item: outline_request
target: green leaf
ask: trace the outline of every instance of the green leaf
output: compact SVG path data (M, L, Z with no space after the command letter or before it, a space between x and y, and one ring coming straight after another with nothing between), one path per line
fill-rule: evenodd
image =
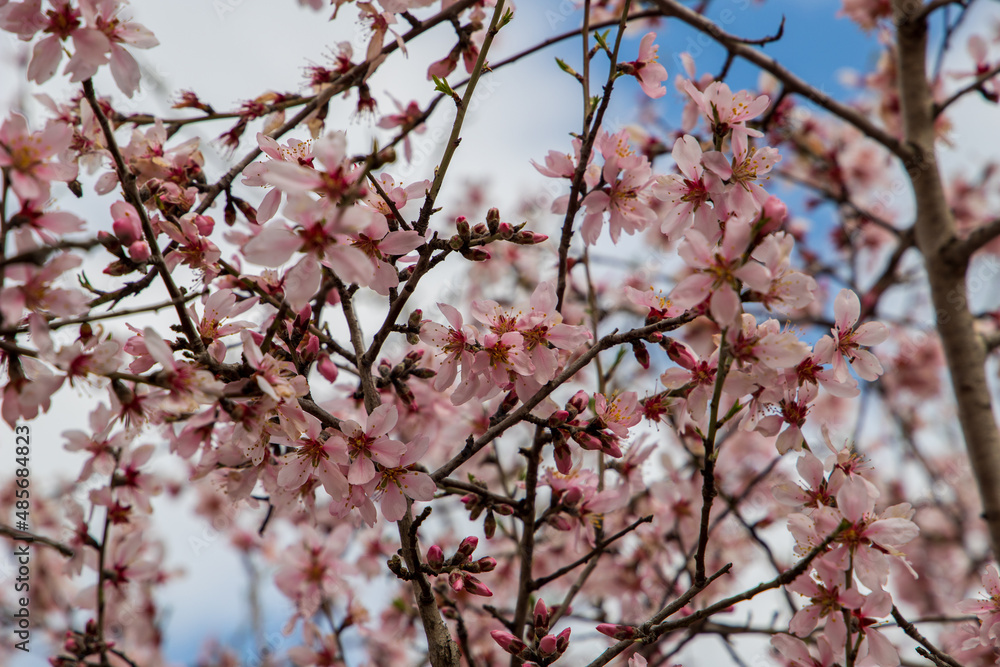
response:
M557 64L561 70L565 72L575 76L576 74L575 70L567 63L560 58L557 57L556 60Z
M456 94L445 79L432 75L432 79L435 84L435 90L454 98Z
M605 50L609 50L607 44L607 38L611 30L606 30L603 34L596 30L593 35L596 42Z

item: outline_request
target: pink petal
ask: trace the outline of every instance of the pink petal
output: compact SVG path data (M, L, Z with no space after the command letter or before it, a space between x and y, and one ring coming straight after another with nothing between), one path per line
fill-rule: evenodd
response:
M392 404L384 404L375 408L369 416L367 420L366 429L366 433L369 437L378 438L388 434L396 425L398 418L398 412L396 406Z
M283 264L303 245L300 237L282 223L275 223L264 227L259 234L249 241L243 248L244 257L251 263L273 268Z
M434 498L437 488L436 484L430 476L422 472L410 472L401 476L400 479L403 483L403 493L414 500L421 501L429 501Z

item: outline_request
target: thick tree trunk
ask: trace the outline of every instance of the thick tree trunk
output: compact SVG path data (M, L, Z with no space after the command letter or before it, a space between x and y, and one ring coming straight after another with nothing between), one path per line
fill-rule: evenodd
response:
M924 256L938 328L947 362L971 466L975 475L983 505L994 555L1000 554L1000 435L994 415L985 370L986 348L974 328L974 320L967 301L966 275L969 264L968 252L955 252L959 243L954 222L945 196L934 148L935 139L933 98L926 72L927 48L927 26L920 1L893 0L894 17L897 28L898 77L906 146L910 155L905 164L914 192L916 207L915 233L918 246Z

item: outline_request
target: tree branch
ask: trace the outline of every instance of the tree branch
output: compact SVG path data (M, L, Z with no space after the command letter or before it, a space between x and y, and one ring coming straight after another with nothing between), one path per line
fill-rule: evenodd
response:
M939 650L916 629L913 624L909 622L902 616L897 607L893 604L892 611L892 616L903 631L920 644L930 653L934 656L936 662L953 667L962 667L956 660L949 655Z
M829 97L791 72L772 58L749 46L740 39L725 32L711 20L674 0L652 0L664 15L677 18L706 34L737 56L749 61L773 75L783 83L788 91L802 95L816 104L851 124L901 158L905 160L909 158L909 151L899 140L873 123L860 112Z
M934 116L936 117L943 113L946 109L965 95L976 90L981 89L984 83L1000 74L1000 63L999 63L980 75L971 83L955 92L944 101L934 106Z
M990 390L985 371L985 349L974 327L974 318L969 308L966 289L967 261L955 261L948 249L956 243L956 226L949 207L936 161L933 98L926 71L927 26L925 19L908 19L910 0L892 0L897 26L898 77L901 109L906 141L912 156L908 169L916 204L915 232L918 246L924 256L937 324L949 370L964 438L983 504L994 555L1000 553L1000 433L993 413Z
M0 524L0 535L6 536L15 540L31 543L35 543L45 545L58 551L67 558L71 558L75 555L75 550L68 546L44 536L38 535L30 532L17 530L10 526L4 524Z

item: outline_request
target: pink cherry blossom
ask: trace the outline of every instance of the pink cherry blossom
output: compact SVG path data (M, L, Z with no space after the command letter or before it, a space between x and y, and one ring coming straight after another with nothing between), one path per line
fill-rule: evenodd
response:
M57 316L68 316L79 315L87 310L87 296L78 290L58 287L53 283L65 273L81 265L82 259L74 254L63 252L54 256L44 265L40 267L25 263L12 264L4 269L8 282L0 292L0 313L5 323L12 324L20 322L26 310L30 312L46 313ZM38 246L29 238L22 235L18 250L26 252Z
M370 225L356 235L352 245L367 255L374 265L374 276L369 286L378 293L384 296L389 295L389 290L398 286L399 282L397 270L389 260L395 256L404 256L424 244L424 239L418 232L411 230L389 231L385 216L374 216Z
M474 359L470 346L477 343L479 333L470 325L466 325L460 312L449 304L438 303L438 306L452 327L446 327L427 320L422 323L420 337L425 343L438 347L446 357L439 369L433 386L436 390L441 391L451 386L454 382L459 366L463 371L463 381L470 379Z
M661 232L671 239L677 238L694 222L696 229L709 238L715 235L722 212L708 205L709 201L721 204L724 188L722 181L731 177L731 167L722 154L715 151L704 153L697 140L688 134L676 139L671 155L681 173L656 177L652 190L653 194L668 205L661 226Z
M1000 640L1000 627L996 624L1000 623L1000 576L995 565L990 565L985 568L982 577L982 582L989 597L988 599L964 599L955 606L961 612L977 615L980 621L979 636L980 642L985 646L995 646Z
M400 459L399 464L393 467L383 467L372 481L375 489L381 496L380 506L386 521L395 522L402 518L406 511L407 498L418 501L431 501L434 497L437 487L433 479L425 473L414 469L414 464L421 460L428 450L431 441L425 436L420 436L412 442L406 445L406 451Z
M294 139L288 139L284 146L263 133L258 133L256 137L260 150L272 160L252 163L244 169L242 183L249 186L268 187L269 184L265 177L272 161L283 161L309 168L313 168L313 158L311 148L311 141L301 141ZM271 219L277 211L282 199L282 191L278 188L271 188L257 208L257 223L263 223Z
M369 414L364 428L352 420L346 420L341 423L341 433L333 436L345 444L350 458L349 471L346 479L353 485L366 484L376 477L377 472L375 463L388 468L399 467L401 459L406 451L406 445L397 440L390 439L386 436L396 425L398 418L397 408L391 404L384 404L377 407Z
M885 324L878 322L868 322L857 326L860 315L860 303L856 294L844 288L838 295L835 301L835 324L831 335L825 336L817 343L817 354L827 362L832 364L835 378L842 381L848 377L847 361L862 380L875 381L883 371L883 367L873 353L860 347L877 345L887 339L889 332Z
M266 171L262 175L263 180L288 193L302 193L314 191L328 198L332 204L336 204L350 190L361 175L361 170L352 165L346 153L346 137L343 132L334 132L312 143L312 164L307 165L300 162L283 161L275 160L268 163ZM323 169L315 167L316 160L322 165Z
M708 85L704 92L700 91L689 81L685 80L682 84L685 90L711 125L714 135L721 139L731 132L734 155L747 155L747 137L762 137L762 132L746 127L746 121L757 117L768 107L770 99L765 95L755 97L747 91L740 91L734 94L725 83L716 81Z
M32 133L28 131L27 120L22 116L13 112L0 127L0 167L5 168L5 174L9 175L11 187L21 200L48 200L51 181L70 181L77 177L77 165L49 160L61 154L68 148L73 137L73 128L58 121L50 121L43 130Z
M387 129L399 126L403 132L412 126L412 133L421 134L426 131L426 124L418 122L422 115L420 107L416 101L409 102L405 108L393 97L389 95L399 113L385 116L377 123L378 127ZM409 131L404 137L403 143L405 159L409 162L413 162L413 149Z
M587 209L581 228L582 237L591 246L596 243L603 225L605 211L609 214L609 231L612 241L616 244L623 231L630 235L643 230L655 220L655 215L649 204L648 186L652 183L652 169L645 157L632 154L624 138L617 135L603 135L597 144L605 158L605 164L602 173L607 186L591 191L581 203Z
M750 241L751 228L747 225L731 219L718 246L714 248L702 234L694 230L689 231L677 252L688 266L697 272L682 280L671 293L671 301L678 307L688 309L709 300L709 311L718 324L723 327L730 326L739 315L741 306L738 290L741 282L746 282L751 288L765 286L767 278L766 270L758 263L744 261L744 254Z
M350 461L342 441L331 436L333 432L323 428L318 419L311 415L306 415L307 429L303 436L294 441L280 438L272 438L272 442L289 444L295 447L293 451L283 457L277 479L279 486L294 489L300 487L312 476L318 478L332 498L341 499L348 494L348 482L342 471L342 466L347 466Z
M661 84L668 79L666 68L657 62L658 45L654 44L656 33L651 31L643 37L640 43L638 60L620 64L621 70L636 77L644 93L653 99L657 99L666 94L666 88Z

